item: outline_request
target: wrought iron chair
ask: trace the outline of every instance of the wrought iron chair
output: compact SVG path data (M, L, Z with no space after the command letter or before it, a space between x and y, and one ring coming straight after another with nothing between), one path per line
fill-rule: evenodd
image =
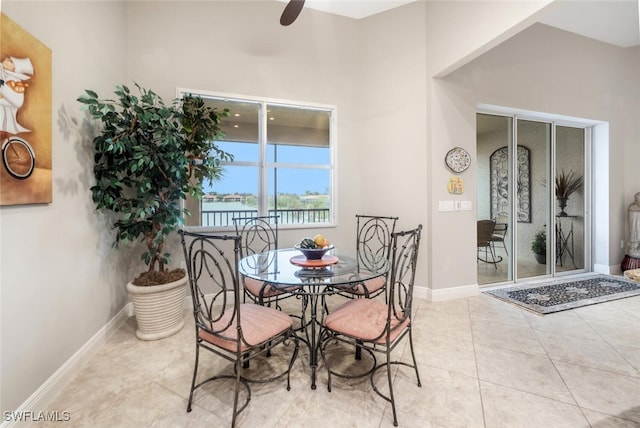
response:
M252 255L278 249L278 222L279 216L256 216L252 217L237 217L232 219L235 226L237 235L241 236L240 256L241 258ZM272 302L278 310L279 308L277 300L292 296L287 290L275 287L271 284L261 281L243 276L242 280L245 298L247 297L255 303L269 306Z
M373 216L363 215L356 215L357 223L356 246L359 258L358 262L366 266L372 266L381 258L389 260L391 253L392 236L395 231L396 224L398 217ZM365 281L353 288L344 289L340 294L353 298L356 297L375 297L386 292L387 275Z
M245 409L251 398L250 382L269 382L287 376L287 390L290 390L290 372L297 355L299 347L298 339L293 332L293 321L288 315L275 309L250 303L242 303L240 285L238 275L238 257L240 250L240 236L212 235L192 233L180 230L181 238L188 273L194 312L196 339L195 364L187 408L187 412L192 411L192 403L195 390L209 382L220 379L235 379L232 427L236 425L237 415ZM294 346L288 367L281 373L252 373L256 378L248 378L243 367L244 362L265 354L280 344L290 346L292 342ZM201 347L233 363L233 374L217 374L197 383L200 352ZM245 387L247 395L245 402L240 406L238 402L241 383Z
M491 220L477 220L477 259L480 261L491 264L497 269L497 264L503 260L501 256L496 257L491 240L494 233L495 221ZM483 259L479 253L484 252L484 257Z
M508 251L506 245L505 240L508 228L508 223L500 222L495 222L492 235L490 239L490 242L495 254L495 244L500 243L508 256Z
M415 275L422 225L419 225L416 229L392 233L392 267L389 279L387 302L377 299L351 299L323 318L320 349L323 360L328 372L328 390L331 391L332 375L345 378L350 378L370 375L370 381L375 392L392 404L394 426L398 425L392 381L391 365L404 365L414 369L419 387L421 384L413 346L411 316ZM373 367L367 372L354 376L338 373L330 367L327 355L329 345L336 342L359 346L368 351L373 357ZM412 363L391 359L392 352L407 336L409 340ZM388 387L388 396L375 385L375 375L382 367L386 368ZM378 365L375 356L376 352L384 354L385 360Z

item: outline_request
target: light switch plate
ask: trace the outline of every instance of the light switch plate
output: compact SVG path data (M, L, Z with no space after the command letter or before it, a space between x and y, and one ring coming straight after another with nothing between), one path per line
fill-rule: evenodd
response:
M455 210L454 203L454 201L439 201L439 211L442 212L450 212Z

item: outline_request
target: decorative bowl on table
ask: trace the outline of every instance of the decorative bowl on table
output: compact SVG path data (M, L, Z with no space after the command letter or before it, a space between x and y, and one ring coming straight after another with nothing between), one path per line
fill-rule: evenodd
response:
M320 248L303 248L298 243L294 248L302 252L305 257L309 260L319 260L330 250L334 248L334 246L330 245L326 247Z

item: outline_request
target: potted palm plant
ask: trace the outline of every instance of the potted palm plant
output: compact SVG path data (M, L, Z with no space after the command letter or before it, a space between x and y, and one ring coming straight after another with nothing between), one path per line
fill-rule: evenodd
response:
M114 246L136 242L143 243L145 249L141 256L148 269L126 285L133 303L138 327L136 334L140 339L153 340L169 336L180 330L184 324L184 303L187 279L185 269L168 269L170 256L165 247L165 238L183 223L183 215L189 214L181 202L188 194L198 198L203 195L202 185L204 180L213 181L221 177L220 161L232 158L229 154L219 149L215 141L224 135L220 125L221 118L229 114L227 110L219 111L207 106L202 98L188 96L166 105L157 94L136 84L139 93L135 94L125 85L115 87L116 100L102 99L94 91L88 90L77 99L94 119L101 122L103 130L93 139L95 184L90 188L96 210L113 213L115 234Z
M576 176L574 172L570 170L567 174L563 169L562 171L555 176L555 189L556 199L558 200L561 211L558 215L560 217L566 217L568 214L564 211L569 197L574 193L580 190L583 185L583 176Z

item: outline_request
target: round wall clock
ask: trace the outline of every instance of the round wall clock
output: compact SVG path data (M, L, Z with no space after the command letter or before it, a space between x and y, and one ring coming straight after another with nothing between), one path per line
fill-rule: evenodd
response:
M460 173L467 169L470 165L471 160L468 152L460 147L456 147L447 152L445 159L446 164L452 171L456 173Z

